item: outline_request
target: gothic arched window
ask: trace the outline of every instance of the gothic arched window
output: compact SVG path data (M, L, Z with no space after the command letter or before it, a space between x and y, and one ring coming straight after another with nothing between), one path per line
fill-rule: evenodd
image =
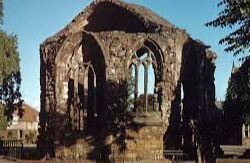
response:
M131 95L134 100L133 101L132 110L137 111L146 111L144 112L152 111L156 111L158 110L157 105L157 98L158 94L156 86L155 76L154 69L156 66L155 57L153 53L150 49L146 47L142 47L142 48L138 50L133 54L131 63L130 68L130 73L132 73L132 76L133 94Z

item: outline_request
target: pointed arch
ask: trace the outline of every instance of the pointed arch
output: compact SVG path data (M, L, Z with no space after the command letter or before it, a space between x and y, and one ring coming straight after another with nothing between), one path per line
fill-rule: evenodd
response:
M98 121L98 113L102 112L105 108L103 97L104 97L103 93L105 88L106 76L106 65L105 60L102 49L98 43L92 35L86 33L82 33L80 37L73 37L73 35L71 39L68 38L64 43L64 48L61 48L55 61L56 63L56 74L57 78L56 81L56 86L59 90L57 93L57 109L60 110L64 107L67 106L64 110L65 115L67 115L69 124L68 125L70 129L78 131L82 130L86 127L90 127L94 120ZM62 96L61 92L65 92Z
M162 92L161 83L163 79L163 75L162 71L163 67L163 56L161 50L157 44L148 38L147 40L145 40L143 44L139 44L134 52L131 56L128 62L128 69L135 68L134 85L134 96L133 94L134 100L134 109L132 110L137 110L138 104L138 99L140 103L141 98L137 96L139 91L138 88L139 72L139 68L142 64L143 65L144 71L144 93L143 97L145 98L143 106L145 106L145 110L147 113L148 109L148 101L149 103L148 90L149 73L149 69L150 65L152 65L154 73L154 86L153 91L154 89L153 95L151 95L153 99L151 99L153 104L152 105L154 111L158 111L161 110ZM127 72L131 72L131 69L130 71Z

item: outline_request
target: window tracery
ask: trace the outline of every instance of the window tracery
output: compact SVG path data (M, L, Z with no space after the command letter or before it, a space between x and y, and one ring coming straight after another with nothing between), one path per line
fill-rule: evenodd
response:
M156 86L156 84L155 73L149 75L149 71L151 67L153 70L157 67L156 60L156 59L153 52L148 48L144 46L143 47L134 53L132 57L131 62L130 68L134 69L133 75L134 73L134 86L133 95L134 101L133 110L137 111L140 110L139 107L143 107L144 112L152 111L150 110L156 111L158 110L157 106L158 90L155 86ZM141 67L143 67L144 74L143 77L143 95L139 95L139 80L140 72L139 72ZM153 94L148 94L149 92L149 84L153 84ZM153 78L155 79L153 83L149 83L149 78ZM143 103L141 104L141 97L143 97ZM149 101L151 106L153 108L149 109ZM141 105L142 105L143 106L138 106Z

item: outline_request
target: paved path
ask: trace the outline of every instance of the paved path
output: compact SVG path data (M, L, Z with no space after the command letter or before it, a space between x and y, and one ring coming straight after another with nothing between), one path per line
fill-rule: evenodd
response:
M0 163L16 163L12 161L11 161L1 158L0 159Z

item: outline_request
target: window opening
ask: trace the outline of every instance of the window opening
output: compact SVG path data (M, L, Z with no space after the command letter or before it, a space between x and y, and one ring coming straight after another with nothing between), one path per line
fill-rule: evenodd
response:
M97 116L96 107L96 75L94 70L90 62L88 63L84 63L70 69L69 73L68 90L68 106L69 114L68 112L69 120L70 125L73 130L83 130L85 125L85 121L86 117L91 116L92 112L95 117Z
M129 98L133 98L133 104L129 104L129 108L134 108L131 110L138 111L146 111L144 112L152 111L156 111L156 106L155 104L157 100L157 90L155 87L155 81L154 64L154 60L153 62L154 57L152 52L146 48L141 48L143 49L139 49L133 56L132 59L132 63L129 70L129 73L132 74L132 77L129 77L129 83L132 84L133 94L131 92L131 86L129 86Z

